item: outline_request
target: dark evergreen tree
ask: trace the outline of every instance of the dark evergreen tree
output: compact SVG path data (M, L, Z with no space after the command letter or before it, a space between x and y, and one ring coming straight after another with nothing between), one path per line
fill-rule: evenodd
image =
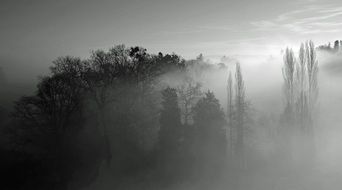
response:
M163 108L161 109L160 121L159 142L161 150L166 151L176 151L179 147L182 136L182 128L180 114L180 110L178 106L178 100L177 93L176 89L169 87L162 91L163 100L162 103Z
M225 124L224 113L221 108L218 99L216 99L213 93L214 92L207 91L209 92L205 93L205 97L199 100L197 104L194 109L194 122L198 130L200 136L205 140L211 141L215 139L219 136L223 134L224 134L224 126Z
M178 100L177 93L176 89L169 87L162 91L162 108L160 116L159 144L159 148L158 155L160 167L162 175L163 179L171 183L179 178L180 175L179 170L180 172L181 151L180 147L182 139L182 127L180 115L180 110L178 106Z
M207 175L216 176L212 174L217 174L223 166L226 156L227 145L225 128L226 124L224 112L220 106L218 99L217 100L212 92L208 91L202 99L200 99L194 108L194 124L197 130L197 144L198 155L200 163L199 168L205 170L199 172L205 172Z

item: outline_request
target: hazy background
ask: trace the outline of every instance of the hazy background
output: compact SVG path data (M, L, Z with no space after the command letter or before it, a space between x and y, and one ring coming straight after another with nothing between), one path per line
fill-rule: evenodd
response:
M36 76L46 72L52 60L59 56L70 55L85 57L89 54L90 50L109 47L114 44L139 45L145 47L151 52L174 52L188 58L193 58L201 53L212 59L217 60L223 55L240 57L253 56L276 56L280 54L281 49L287 46L298 47L299 42L309 39L313 40L316 44L320 44L337 39L341 30L342 6L339 0L300 0L296 1L268 0L251 1L243 0L216 0L212 1L192 0L176 0L172 1L162 0L102 0L98 1L82 0L23 0L19 1L3 0L0 4L0 65L6 69L8 81L25 82L36 79Z

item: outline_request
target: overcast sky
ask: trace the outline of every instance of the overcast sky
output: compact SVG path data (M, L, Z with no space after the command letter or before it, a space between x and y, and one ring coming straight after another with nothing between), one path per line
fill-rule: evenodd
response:
M280 49L290 46L298 46L301 41L312 39L318 44L326 43L341 38L342 30L342 0L299 0L295 1L283 0L167 0L28 0L1 0L0 7L0 64L9 67L19 69L18 73L25 73L27 68L31 68L38 73L49 66L52 60L59 56L68 55L87 57L91 49L107 48L116 44L136 45L143 46L153 53L160 51L168 53L174 52L181 55L185 58L192 58L201 53L208 56L235 55L261 55L279 54Z

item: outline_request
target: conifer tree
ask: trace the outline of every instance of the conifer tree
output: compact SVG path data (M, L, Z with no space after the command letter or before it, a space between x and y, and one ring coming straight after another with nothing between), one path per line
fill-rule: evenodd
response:
M182 131L180 114L180 110L178 106L177 93L176 89L169 87L162 91L162 108L160 118L160 123L159 140L160 148L163 150L175 151L179 148L179 144L182 136Z

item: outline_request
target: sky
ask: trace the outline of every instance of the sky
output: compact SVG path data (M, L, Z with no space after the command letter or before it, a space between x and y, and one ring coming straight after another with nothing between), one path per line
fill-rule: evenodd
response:
M206 57L235 56L276 55L287 46L296 48L303 41L312 39L316 44L322 44L339 39L342 29L342 0L299 0L295 1L285 0L180 0L75 0L0 0L0 65L8 69L7 73L12 80L26 80L29 75L35 76L47 70L53 60L60 56L70 55L84 57L88 57L91 50L100 49L106 49L114 45L123 44L130 46L143 46L153 53L161 52L170 53L175 52L187 59L195 57L202 52ZM35 72L27 73L28 69Z

